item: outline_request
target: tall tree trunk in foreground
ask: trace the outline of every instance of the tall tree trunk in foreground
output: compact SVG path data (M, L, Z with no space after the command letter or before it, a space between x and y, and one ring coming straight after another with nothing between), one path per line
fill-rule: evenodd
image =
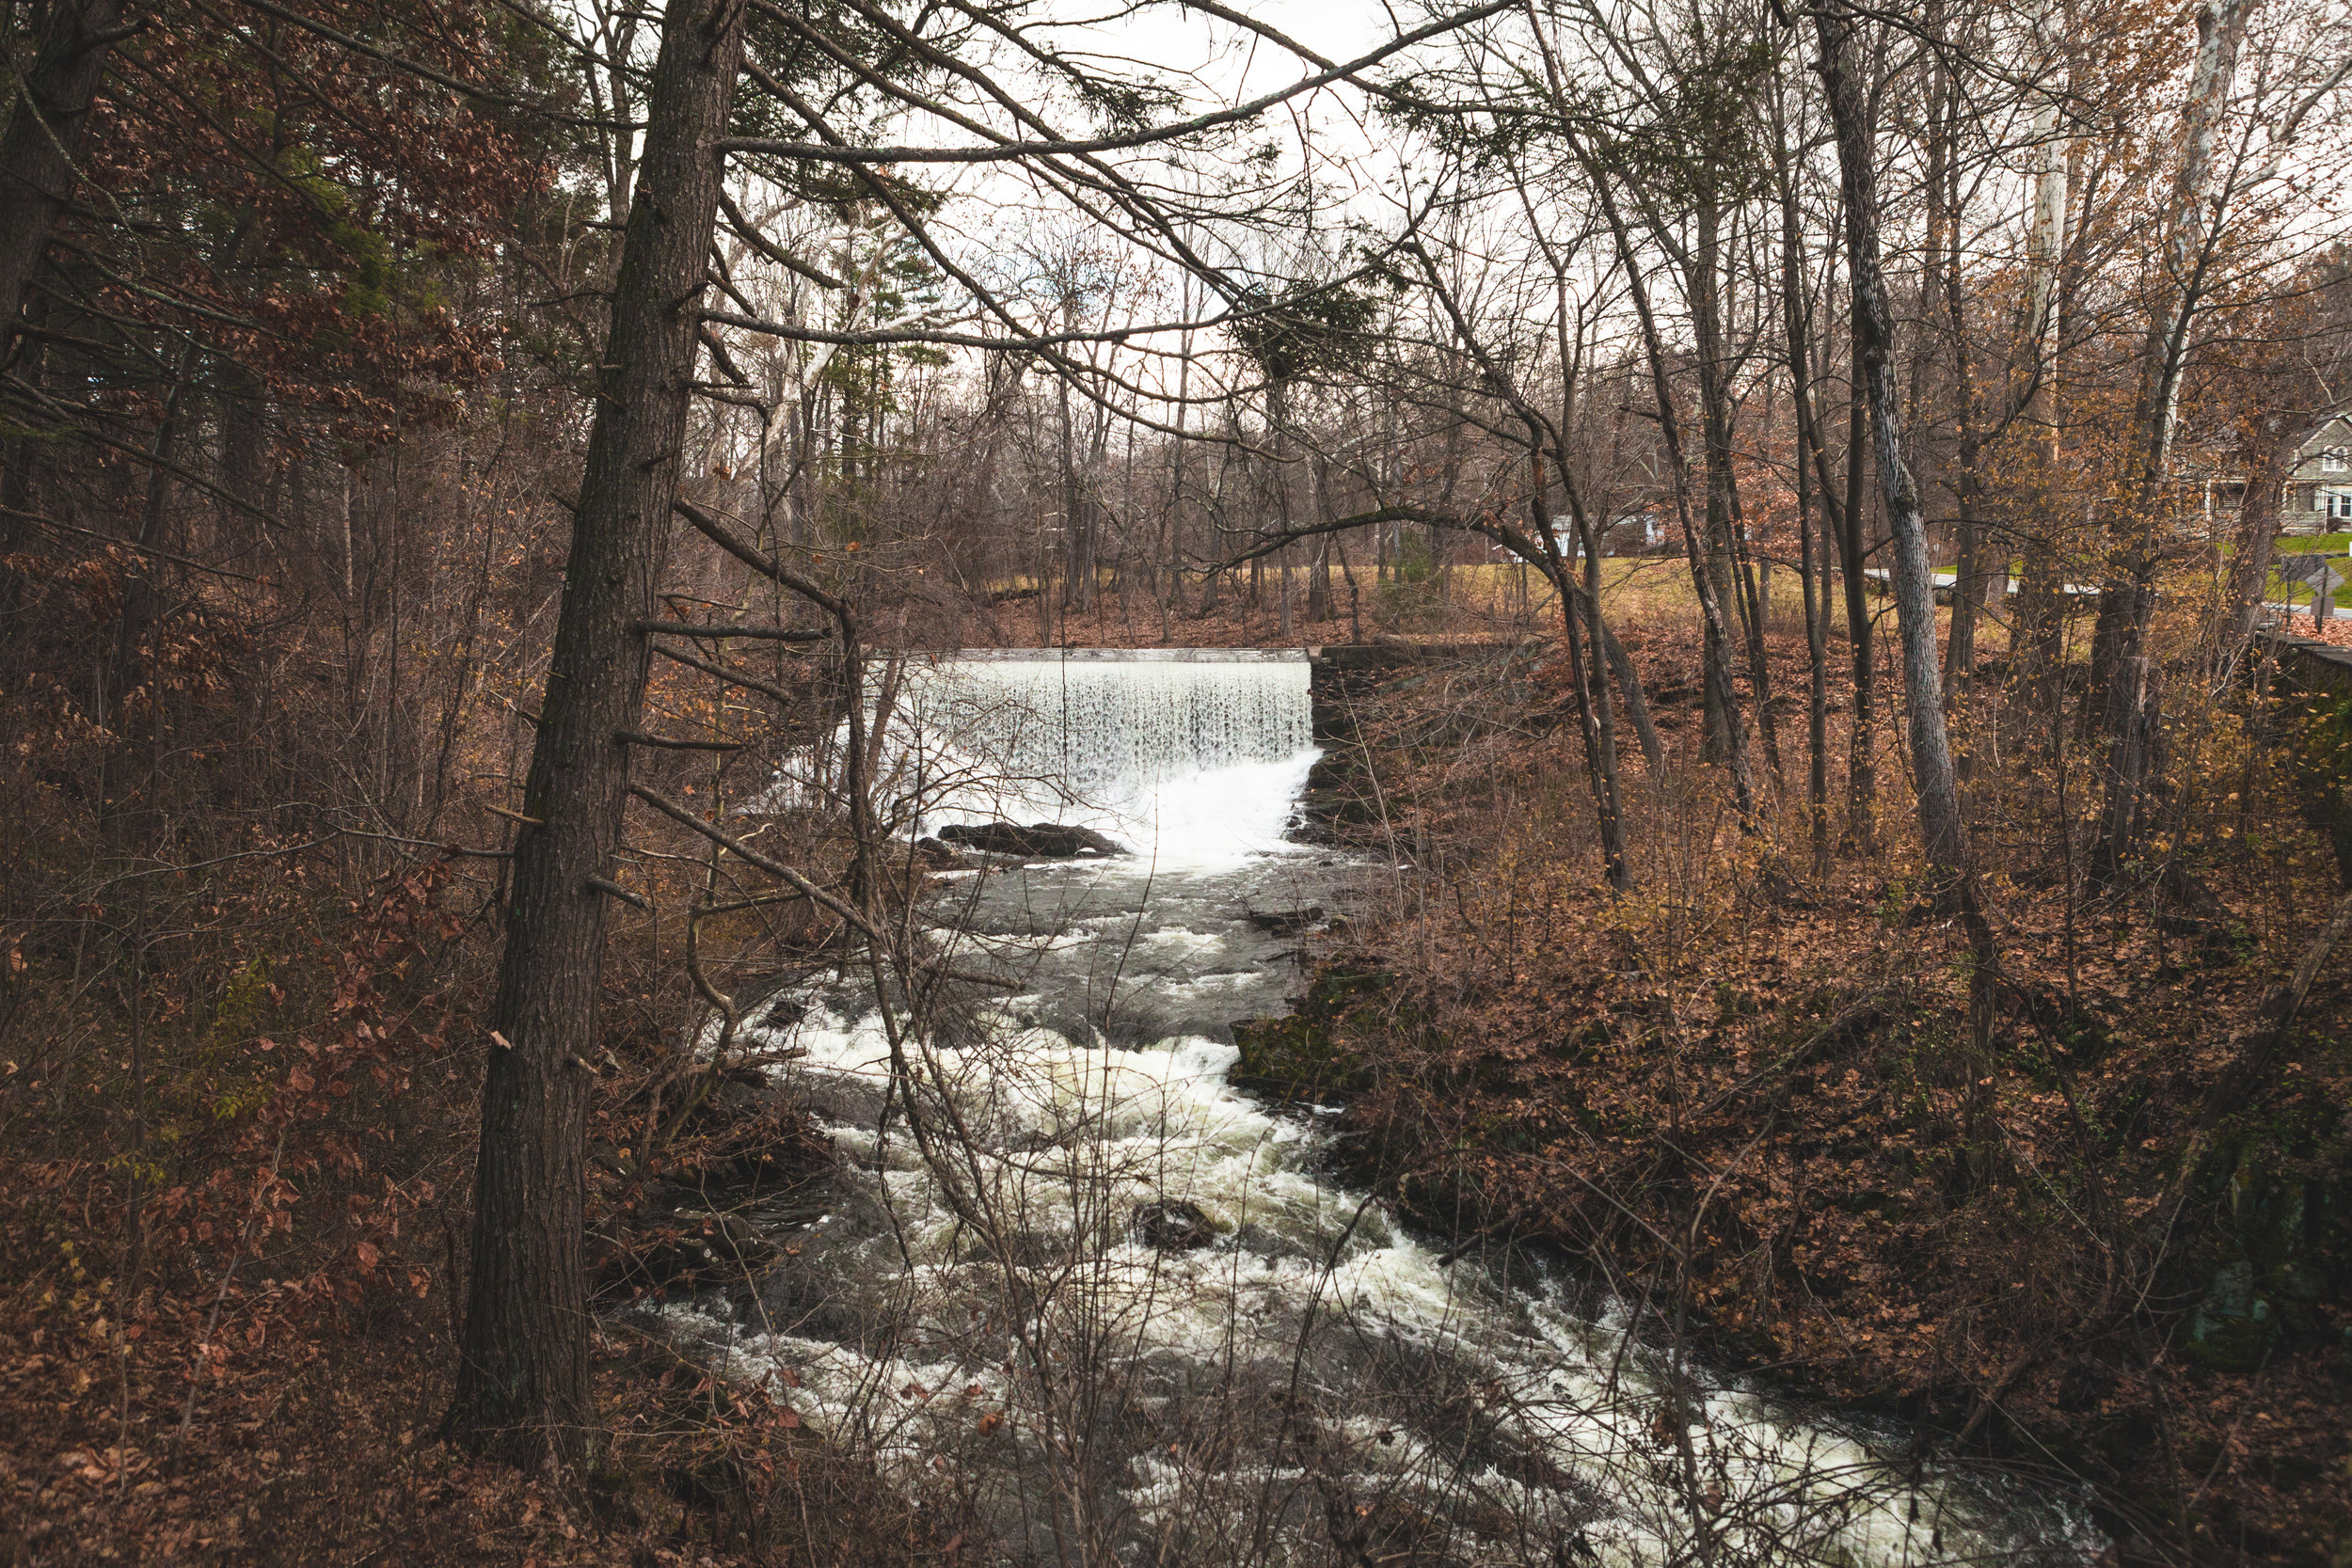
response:
M1867 401L1859 351L1850 345L1850 398L1843 503L1833 507L1833 493L1824 479L1823 503L1830 516L1842 575L1852 677L1852 717L1849 748L1848 815L1844 842L1855 852L1867 855L1876 845L1875 712L1876 708L1875 625L1868 598L1866 473L1867 467Z
M0 135L0 363L5 363L56 217L68 204L78 179L72 166L111 46L119 35L124 9L121 0L56 0L34 60L18 84L5 134Z
M517 1463L570 1466L591 1450L588 1323L582 1264L585 1114L597 1037L606 907L589 879L609 878L624 818L629 760L620 735L640 721L649 649L636 623L650 617L666 556L722 166L708 144L723 132L736 87L744 14L739 0L672 0L655 71L643 167L627 230L562 604L523 811L533 820L516 844L506 940L496 995L476 1177L469 1298L449 1429L461 1441Z
M1853 24L1842 4L1815 14L1822 54L1821 71L1840 159L1845 196L1856 353L1870 402L1876 462L1892 539L1894 587L1905 676L1908 736L1917 786L1917 812L1928 859L1939 880L1965 878L1969 852L1942 705L1932 581L1916 484L1901 455L1903 433L1893 368L1894 318L1880 261L1878 190L1862 92L1849 67L1845 47Z
M2022 541L2023 569L2012 612L2010 680L2027 698L2016 711L2037 711L2045 696L2050 712L2056 713L2063 688L2065 607L2055 533L2062 502L2058 481L2060 458L2058 388L2061 346L2066 336L2061 319L2061 270L2067 248L2071 153L2059 131L2058 112L2065 81L2058 77L2041 92L2031 132L2038 150L2029 219L2027 348L2034 382L2022 414L2036 432L2032 480L2019 499L2033 521ZM2054 40L2042 44L2041 71L2057 73L2060 55ZM2036 26L2048 39L2054 5L2044 0Z
M1780 292L1786 362L1789 372L1796 476L1796 517L1800 545L1800 579L1808 649L1807 757L1807 811L1815 877L1826 879L1830 867L1827 790L1827 672L1826 624L1829 612L1825 541L1818 541L1811 496L1820 447L1814 417L1809 353L1811 326L1803 290L1803 238L1795 197L1782 99L1776 90L1771 102L1781 225Z

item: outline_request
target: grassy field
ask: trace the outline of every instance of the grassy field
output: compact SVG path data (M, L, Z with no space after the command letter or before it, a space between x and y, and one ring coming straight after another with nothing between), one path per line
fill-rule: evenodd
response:
M2348 581L2334 592L2333 600L2338 607L2352 607L2352 532L2336 532L2317 535L2281 535L2274 547L2274 556L2313 554L2336 558L2332 568ZM2274 574L2265 597L2272 601L2306 607L2313 601L2313 592L2304 584L2283 584Z

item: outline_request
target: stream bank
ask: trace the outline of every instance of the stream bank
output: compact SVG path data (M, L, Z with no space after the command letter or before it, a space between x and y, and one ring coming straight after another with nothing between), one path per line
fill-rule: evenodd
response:
M2341 958L2315 982L2272 1081L2226 1121L2153 1264L2121 1272L2237 1040L2308 934L2270 924L2280 895L2242 859L2202 854L2192 864L2213 898L2189 909L2157 884L2068 909L2062 883L2020 878L1998 888L2009 1000L1987 1052L1971 1039L1957 938L1911 917L1899 863L1841 859L1827 882L1793 888L1731 838L1704 772L1632 797L1644 834L1682 844L1642 867L1643 889L1615 910L1590 886L1574 757L1549 756L1527 695L1490 676L1484 732L1454 751L1431 742L1467 705L1468 667L1440 697L1418 670L1359 679L1346 692L1359 754L1331 820L1336 842L1412 848L1423 895L1328 949L1296 1012L1244 1037L1243 1066L1262 1091L1344 1104L1332 1143L1349 1179L1424 1226L1565 1252L1686 1317L1718 1364L1770 1368L1775 1385L1883 1418L1947 1451L1952 1433L1985 1462L2092 1485L2098 1519L2122 1561L2352 1561L2352 1471L2344 1463L2352 1390L2352 996ZM2281 825L2321 918L2333 902L2328 849L2290 818ZM1440 815L1463 753L1493 804ZM1680 721L1671 669L1650 683L1669 729Z

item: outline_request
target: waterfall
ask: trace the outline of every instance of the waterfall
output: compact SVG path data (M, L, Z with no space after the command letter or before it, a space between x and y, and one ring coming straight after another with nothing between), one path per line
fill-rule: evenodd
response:
M1314 756L1307 659L1300 650L1018 650L964 653L910 665L890 720L897 784L927 833L952 823L1047 821L1095 828L1161 864L1206 866L1280 847L1285 827Z

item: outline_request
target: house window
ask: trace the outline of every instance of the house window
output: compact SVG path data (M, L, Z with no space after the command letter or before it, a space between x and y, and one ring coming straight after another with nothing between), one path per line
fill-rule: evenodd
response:
M2323 493L2321 509L2330 520L2352 521L2352 489L2331 489Z
M2330 447L2322 453L2321 464L2323 471L2332 473L2342 473L2352 469L2352 457L2348 457L2346 449L2340 447Z

